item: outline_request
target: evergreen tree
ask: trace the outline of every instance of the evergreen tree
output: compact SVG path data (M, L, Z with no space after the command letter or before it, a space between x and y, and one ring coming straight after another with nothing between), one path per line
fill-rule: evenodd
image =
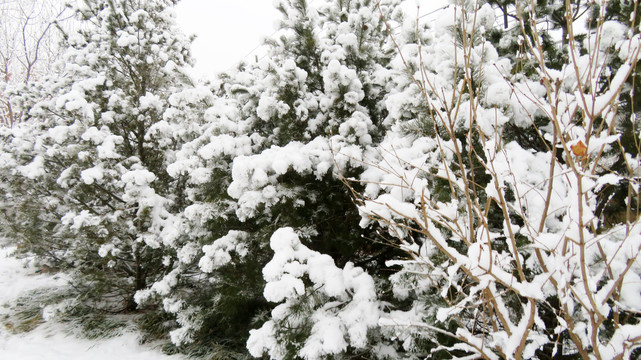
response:
M240 65L236 72L223 76L215 87L221 89L220 97L205 114L211 122L202 129L198 138L184 146L169 169L172 176L188 176L190 205L175 217L184 231L164 243L176 252L172 271L165 278L139 294L140 301L158 296L162 297L167 311L175 313L180 326L171 333L176 344L193 342L219 348L221 343L243 353L248 329L259 325L273 307L263 296L264 279L261 270L273 256L269 239L281 227L293 227L306 248L331 256L340 268L351 261L385 279L381 262L394 248L371 242L375 231L359 229L360 216L338 175L351 176L363 170L362 155L384 135L383 120L387 111L382 105L389 76L386 69L394 53L375 1L317 1L293 0L280 2L278 7L283 15L280 30L268 42L268 54L256 64ZM287 334L285 326L281 330L284 345L295 355L313 326L313 317L299 333ZM319 311L323 303L315 302L303 306L311 297L299 293L299 312ZM354 356L372 350L359 340L357 352L348 351ZM380 8L387 15L393 7L385 2Z
M169 95L191 84L181 68L189 65L189 40L175 28L172 10L173 0L116 0L86 1L77 2L73 9L81 23L78 31L66 35L62 80L44 82L44 99L29 108L27 115L29 123L14 130L5 130L4 154L11 168L6 176L11 179L3 212L9 216L6 222L22 249L36 253L43 261L70 271L74 276L73 285L80 299L99 308L111 311L133 311L137 307L132 296L164 273L166 268L159 238L171 211L180 206L181 182L167 175L166 167L182 139L157 131L163 120L163 114L169 106Z

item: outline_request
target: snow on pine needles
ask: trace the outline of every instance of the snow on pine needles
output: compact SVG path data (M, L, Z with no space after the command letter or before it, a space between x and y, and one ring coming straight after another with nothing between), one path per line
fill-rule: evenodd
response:
M92 340L75 336L67 324L60 323L53 320L47 322L41 319L37 321L40 325L28 332L22 332L12 329L11 313L21 298L34 293L49 293L68 286L68 278L61 274L55 274L43 273L41 268L35 267L29 259L19 259L14 256L15 247L2 247L0 253L0 359L33 360L83 360L87 359L100 360L179 360L184 358L178 355L170 356L164 354L158 349L148 346L139 345L140 335L132 331L127 331L118 336L106 339Z

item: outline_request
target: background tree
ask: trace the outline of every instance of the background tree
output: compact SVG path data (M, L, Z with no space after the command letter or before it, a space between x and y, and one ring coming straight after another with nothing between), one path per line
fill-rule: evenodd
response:
M61 35L57 28L68 28L68 13L63 3L59 1L49 0L42 1L28 0L14 0L0 2L0 16L3 20L0 30L0 122L6 126L12 126L22 115L19 109L15 109L8 99L9 94L3 94L11 90L16 91L29 82L50 74L54 68L53 64L60 58L61 51L58 44L61 39Z

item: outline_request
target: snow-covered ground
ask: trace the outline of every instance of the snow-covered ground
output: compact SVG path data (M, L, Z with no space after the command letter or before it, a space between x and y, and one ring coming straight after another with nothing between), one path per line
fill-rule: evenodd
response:
M0 328L0 359L33 360L114 360L180 360L185 358L178 356L169 356L162 354L159 350L138 344L138 334L126 333L117 337L95 341L78 338L68 334L63 325L54 323L46 323L30 332L17 334L13 334L2 324ZM31 290L64 286L66 280L61 276L40 275L35 273L35 269L24 265L23 261L11 256L13 249L9 248L0 248L0 320L9 312L9 305L15 302L18 297L26 295Z

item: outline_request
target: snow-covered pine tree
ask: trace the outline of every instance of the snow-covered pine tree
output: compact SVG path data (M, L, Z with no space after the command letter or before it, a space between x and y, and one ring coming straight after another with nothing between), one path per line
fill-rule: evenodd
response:
M635 95L641 93L641 63L637 63L627 78L619 99L618 110L616 121L617 132L621 134L620 143L623 151L617 154L610 154L617 160L609 168L620 173L629 173L628 159L638 158L641 154L638 135L641 128L641 98ZM638 217L641 206L637 195L636 200L628 201L632 193L628 193L628 189L632 184L627 181L622 181L617 184L610 184L600 190L596 213L603 226L610 227L626 219ZM638 13L641 9L637 3L618 0L614 0L600 4L595 4L591 9L588 28L597 35L604 22L608 22L608 28L600 31L604 32L615 31L617 23L621 24L634 34L638 34L640 30L641 17ZM617 68L625 64L620 57L609 54L603 60L612 68ZM612 73L604 73L600 82L600 86L604 86L610 81ZM606 37L606 41L613 41Z
M11 184L5 195L4 213L11 215L5 222L11 224L11 236L24 250L36 253L40 260L71 271L77 297L86 304L112 312L135 310L134 294L163 275L167 267L160 239L170 214L181 206L182 182L167 175L166 167L182 140L180 136L161 131L164 113L170 105L169 95L180 91L191 83L182 68L190 63L189 40L175 27L172 8L176 0L84 0L74 3L73 10L81 23L78 30L66 35L62 80L44 82L46 97L25 112L30 122L14 129L3 129L3 168Z
M384 260L397 250L376 239L374 229L361 229L350 217L354 214L342 188L329 185L337 174L346 177L356 176L363 170L365 154L380 141L386 129L384 122L387 111L382 101L389 94L391 81L389 67L393 48L385 25L380 16L391 18L400 2L344 1L325 3L319 1L309 4L310 18L316 21L317 33L326 35L331 41L325 43L321 55L323 91L310 104L319 103L316 114L309 110L309 121L303 134L312 140L295 139L303 144L292 143L282 148L273 147L256 156L238 159L234 163L234 170L247 174L233 180L229 193L240 194L237 187L261 190L279 189L290 190L286 179L293 172L303 174L310 172L324 182L308 182L321 187L305 186L305 192L295 192L297 201L306 207L311 204L314 211L307 219L311 232L299 227L294 231L284 225L296 227L296 222L285 218L270 238L270 247L276 253L262 271L267 284L263 293L267 299L278 304L261 328L253 331L247 345L254 357L267 352L273 359L376 356L381 358L384 353L379 334L376 330L380 305L375 292L384 292L386 276L382 270ZM259 164L267 176L267 183L263 185L253 176L261 176L261 172L249 172L250 164ZM242 211L256 207L241 196L239 202ZM273 121L279 117L275 108L263 120ZM324 178L320 176L326 167L333 172ZM323 228L328 220L333 229L329 232ZM266 208L272 211L279 208L277 204ZM336 223L338 217L349 221ZM268 106L270 98L261 98ZM301 155L290 155L295 151Z
M641 227L638 217L639 170L638 133L622 126L635 118L634 81L641 52L637 15L633 9L624 16L607 15L607 2L590 3L566 1L561 7L554 2L500 2L502 10L472 1L460 1L437 20L433 28L419 34L423 44L398 39L405 62L397 61L399 73L410 73L413 78L398 97L389 97L390 119L395 124L380 146L380 156L361 178L370 184L363 193L365 221L387 226L390 237L409 253L408 259L388 263L402 269L393 276L395 307L379 321L382 333L402 341L405 354L448 358L475 357L492 359L535 358L633 358L640 345L639 326ZM493 31L496 15L513 8L517 37L507 31L504 38ZM618 218L600 210L601 203L616 200L625 210ZM583 34L576 15L592 13L592 23ZM419 97L428 111L410 106ZM544 24L561 19L561 30ZM554 8L537 12L547 4ZM425 130L411 134L408 129Z
M175 249L173 269L165 278L139 294L140 301L158 296L162 298L167 311L175 313L180 326L171 333L176 344L197 343L219 348L220 343L235 351L244 351L248 330L263 324L273 306L264 298L264 267L273 256L269 238L280 228L294 228L298 241L313 252L324 255L328 268L360 266L383 278L381 263L396 249L370 240L375 237L373 229L364 231L358 227L360 216L338 175L354 176L362 170L364 153L383 137L386 110L382 105L390 78L387 68L393 55L393 49L375 1L320 1L293 0L279 2L278 7L283 15L280 29L268 42L268 54L255 64L242 64L237 71L224 75L216 86L223 92L206 114L209 124L202 129L198 138L184 146L169 169L171 176L188 175L190 205L175 218L183 232L166 241L165 246ZM337 300L336 311L349 305L349 293L329 293L311 286L287 300L299 304L288 309L294 318L307 319L297 330L281 318L271 335L283 339L279 347L288 349L289 356L297 356L316 324L325 304ZM373 351L367 344L367 329L375 324L368 321L360 334L335 334L354 346L339 348L326 353L359 354ZM389 17L396 2L383 2L380 9ZM251 347L254 354L275 350L255 346ZM268 296L269 301L280 302L284 300Z

